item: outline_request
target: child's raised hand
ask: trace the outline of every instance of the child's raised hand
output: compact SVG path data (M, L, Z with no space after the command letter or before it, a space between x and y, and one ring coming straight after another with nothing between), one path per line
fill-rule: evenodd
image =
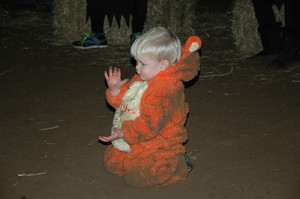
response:
M109 136L99 136L99 140L103 142L109 142L120 138L123 137L123 131L120 129L114 129L114 133Z
M114 67L115 68L110 67L108 71L104 71L104 75L108 86L110 91L113 96L117 95L119 93L122 86L130 80L128 79L121 80L121 72L120 68Z

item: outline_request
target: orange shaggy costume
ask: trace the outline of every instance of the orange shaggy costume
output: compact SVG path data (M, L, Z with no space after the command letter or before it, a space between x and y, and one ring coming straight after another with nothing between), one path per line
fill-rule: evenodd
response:
M183 144L187 141L187 135L185 125L187 114L189 110L188 105L185 101L184 88L183 81L190 81L197 75L200 68L200 59L198 51L201 46L201 39L195 36L190 36L182 49L181 59L173 66L169 67L147 82L142 80L137 74L126 84L122 88L120 92L117 96L112 96L109 90L106 91L107 102L116 109L118 113L117 119L120 124L119 118L127 114L129 119L126 119L121 122L121 127L123 131L123 137L122 141L128 146L123 150L115 146L114 143L106 149L104 157L104 167L109 172L119 176L123 176L125 183L134 186L142 187L151 186L166 186L177 182L187 180L188 172L186 161L182 158L185 151ZM138 87L136 92L129 91L133 85L139 83L143 84L143 91L138 94L140 87ZM137 102L131 103L131 100L135 100L138 98ZM134 118L130 116L137 114Z

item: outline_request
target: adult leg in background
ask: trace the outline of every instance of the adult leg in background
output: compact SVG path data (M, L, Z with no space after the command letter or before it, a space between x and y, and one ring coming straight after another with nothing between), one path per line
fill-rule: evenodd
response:
M146 20L147 12L147 0L133 0L131 15L132 15L132 27L131 44L132 44L136 38L142 34Z
M104 33L104 19L107 11L107 9L113 7L109 5L108 0L87 0L87 11L86 20L87 22L89 18L91 22L91 33L88 35L83 35L83 39L80 41L75 41L72 43L73 47L80 49L101 48L107 47L108 43Z
M256 55L261 56L263 56L276 54L279 52L281 44L281 24L276 22L275 15L273 11L272 7L274 3L273 0L253 0L253 4L257 21L259 26L258 29L259 34L260 32L261 41L263 48L263 50Z
M298 0L286 0L285 3L285 26L282 33L282 48L279 54L275 59L273 62L276 68L285 68L289 66L289 64L293 63L293 62L297 61L297 57L299 53L300 45L300 1Z

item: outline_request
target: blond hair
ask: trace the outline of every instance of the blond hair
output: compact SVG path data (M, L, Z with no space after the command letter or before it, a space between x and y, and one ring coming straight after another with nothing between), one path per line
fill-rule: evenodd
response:
M181 43L178 37L170 31L167 29L163 27L156 27L151 29L136 39L134 43L132 44L131 49L131 56L135 58L136 59L138 59L142 56L146 55L156 59L160 61L165 59L168 60L171 65L175 63L180 58L181 54Z

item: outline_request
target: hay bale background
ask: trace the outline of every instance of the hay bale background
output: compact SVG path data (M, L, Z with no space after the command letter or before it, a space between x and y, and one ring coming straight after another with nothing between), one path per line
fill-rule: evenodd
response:
M237 48L242 54L251 55L258 53L262 48L260 36L257 30L258 26L257 20L255 16L254 8L251 0L236 0L233 5L232 18L232 28L233 36L235 40L235 44ZM284 26L284 7L279 11L276 6L273 6L274 13L278 22L282 22Z
M163 26L168 28L180 37L187 36L185 35L191 34L193 27L192 25L196 17L195 17L197 2L197 0L148 0L148 7L147 20L145 26L144 25L145 30L149 30L151 28L157 26Z
M69 43L75 40L78 40L81 33L89 33L90 31L90 23L85 23L86 13L86 0L76 0L78 1L70 0L54 0L53 5L53 21L54 35L56 36L57 42L62 43L68 42Z
M144 27L144 32L155 26L163 26L168 28L180 37L183 37L191 33L193 21L195 19L195 15L197 0L148 0L147 17ZM86 22L85 20L86 16L86 0L54 0L53 15L53 22L54 34L58 43L69 43L80 38L80 33L90 33L91 31L90 21ZM131 19L130 24L128 28L123 17L121 20L121 25L119 29L115 18L110 28L107 17L104 24L104 30L107 36L108 41L110 45L126 45L130 43L129 39L131 32Z

